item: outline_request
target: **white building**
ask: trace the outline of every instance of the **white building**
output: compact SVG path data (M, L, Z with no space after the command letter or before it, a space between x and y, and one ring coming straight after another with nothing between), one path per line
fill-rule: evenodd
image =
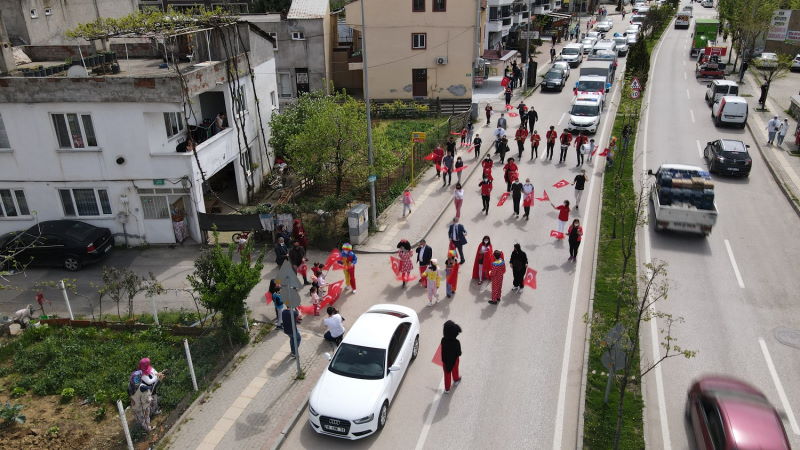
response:
M164 44L154 45L152 58L123 59L124 55L117 55L120 73L71 77L62 72L48 76L24 76L17 70L0 69L5 75L0 78L0 233L29 228L38 221L71 218L111 229L118 244L175 243L185 232L195 241L203 241L197 214L216 209L221 199L244 205L260 187L265 174L271 169L274 156L268 148L269 132L267 125L277 101L273 43L264 33L249 33L247 24L239 24L244 46L235 58L240 76L227 79L225 57L213 32L203 31L166 42L170 55L179 61L186 80L184 88L172 65L163 69ZM228 127L217 131L210 125L221 111L228 115ZM189 133L198 141L193 152L185 148ZM254 79L250 79L245 52L249 58ZM69 73L81 72L82 66L72 66ZM28 66L56 64L38 61Z

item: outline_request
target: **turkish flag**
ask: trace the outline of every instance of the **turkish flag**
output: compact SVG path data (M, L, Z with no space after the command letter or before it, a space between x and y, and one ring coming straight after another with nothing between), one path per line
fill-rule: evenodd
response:
M469 152L473 151L474 147L474 145L470 145L464 150L467 152Z
M569 183L567 180L562 179L553 185L553 187L558 188L562 188L570 184Z
M442 351L441 344L440 344L435 353L433 357L432 362L435 364L443 367L442 355Z
M509 111L513 109L513 106L509 104L510 105L505 105L505 109Z
M301 305L296 308L301 314L306 315L314 315L315 309L313 305Z
M507 192L506 192L501 195L500 200L499 200L497 205L498 207L503 205L509 196L510 194Z
M272 293L268 292L266 292L265 295L266 304L268 305L269 304L273 301Z
M327 293L320 303L320 309L325 308L335 303L341 295L343 286L344 280L340 280L330 285Z
M509 112L508 115L510 117L518 117L519 115L518 113L514 112Z
M462 171L468 167L468 165L463 165L463 166L453 169L453 171L451 172L457 173Z
M458 131L451 131L450 134L456 136L460 136L461 133Z
M431 152L422 159L426 160L431 161L435 159L436 156L435 153Z
M341 257L340 252L336 249L332 249L327 258L323 267L324 270L341 270L344 266L338 261Z
M523 206L525 207L529 207L533 206L534 202L534 196L533 192L530 193L525 195L523 199Z
M564 233L555 230L551 230L550 235L550 236L555 238L558 239L563 239L564 237Z
M501 81L501 86L503 87L507 87L510 82L511 81L509 77L505 77L505 75ZM507 107L510 105L506 105Z
M437 170L443 172L443 173L447 173L449 170L446 166L441 166L443 165L436 164L435 166Z
M598 155L601 156L607 156L610 152L608 148L606 148Z
M547 191L543 191L543 197L539 198L537 198L537 200L542 201L550 201L550 199L546 192Z
M412 281L416 279L416 275L409 273L404 274L400 272L401 260L393 256L390 256L390 261L392 270L394 273L397 280L407 282Z
M523 284L535 289L537 288L537 280L536 282L537 271L529 267L527 270L523 280Z

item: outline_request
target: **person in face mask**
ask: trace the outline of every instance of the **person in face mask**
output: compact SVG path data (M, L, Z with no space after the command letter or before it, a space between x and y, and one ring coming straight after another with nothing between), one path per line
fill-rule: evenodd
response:
M488 279L488 274L492 261L493 248L489 236L484 236L477 249L475 261L473 267L472 279L478 280L479 286L484 280Z

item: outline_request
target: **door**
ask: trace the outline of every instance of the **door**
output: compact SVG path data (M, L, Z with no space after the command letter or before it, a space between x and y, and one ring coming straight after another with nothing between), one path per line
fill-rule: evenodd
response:
M169 207L168 196L164 195L142 195L140 198L142 204L143 216L143 221L145 233L145 240L149 243L176 243Z
M296 79L296 83L297 95L299 96L304 93L310 93L310 86L308 70L307 68L295 68Z
M427 69L412 69L412 95L415 97L427 97Z
M389 394L390 402L394 396L402 378L409 360L404 353L404 345L410 324L405 323L401 323L396 329L390 342L387 355L387 372L391 366L396 364L402 367L400 370L389 372Z

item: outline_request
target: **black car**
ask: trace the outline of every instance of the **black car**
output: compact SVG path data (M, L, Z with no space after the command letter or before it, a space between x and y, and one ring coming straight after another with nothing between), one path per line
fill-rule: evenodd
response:
M19 268L36 265L41 266L59 266L71 271L78 271L83 265L102 259L111 251L114 241L109 229L97 227L83 222L72 220L56 220L42 222L24 231L12 232L0 236L0 261L5 260L7 256L13 256L13 263L17 267L8 267L12 264L6 260L5 269Z
M547 89L556 89L560 91L564 88L566 81L566 71L561 68L556 67L552 67L544 76L544 78L541 83L542 90Z
M748 177L752 166L752 160L748 151L749 145L744 144L742 141L734 140L721 139L714 141L708 142L704 152L704 157L711 173L723 173Z

